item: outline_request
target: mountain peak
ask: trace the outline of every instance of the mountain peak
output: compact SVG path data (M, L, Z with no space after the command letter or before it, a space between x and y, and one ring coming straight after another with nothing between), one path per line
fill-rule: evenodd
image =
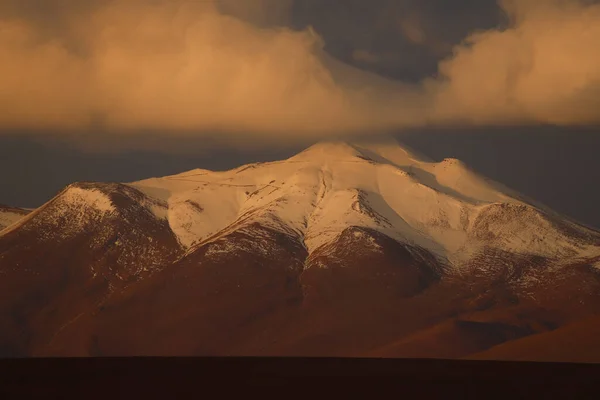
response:
M295 160L304 160L311 159L309 160L330 159L351 159L356 157L365 158L365 157L351 142L331 140L329 141L321 141L311 146L300 153L299 153L291 158Z
M291 158L293 160L342 160L358 158L385 164L391 164L397 166L406 166L414 164L416 162L432 162L428 158L416 153L405 146L400 144L395 138L389 135L381 135L374 138L367 138L351 140L325 140L317 143Z

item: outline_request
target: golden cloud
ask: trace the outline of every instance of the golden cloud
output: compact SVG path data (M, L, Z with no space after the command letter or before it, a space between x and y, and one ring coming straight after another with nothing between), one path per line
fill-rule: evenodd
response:
M548 0L504 0L501 5L511 18L513 23L508 29L487 31L473 34L455 49L454 56L440 63L439 70L445 81L432 83L437 89L437 100L434 106L437 118L460 119L476 123L502 124L507 123L543 123L563 125L578 125L595 124L600 122L600 21L600 5L582 1Z
M266 14L271 0L248 0L244 7L182 0L178 1L112 1L64 16L62 35L46 35L37 20L13 13L0 20L0 128L72 132L99 127L122 132L138 132L146 129L166 130L175 134L199 134L218 131L232 132L241 137L265 136L283 138L410 127L434 123L500 124L513 123L590 124L600 123L600 5L571 0L502 1L500 5L513 19L510 27L471 34L439 67L440 77L412 85L386 79L338 62L323 51L323 40L311 28L298 32L281 26L291 2Z

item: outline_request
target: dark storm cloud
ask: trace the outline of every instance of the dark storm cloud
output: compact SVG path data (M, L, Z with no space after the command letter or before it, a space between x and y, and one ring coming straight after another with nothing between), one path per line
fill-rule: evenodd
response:
M436 72L439 60L450 55L454 46L470 33L476 30L493 28L503 21L503 14L495 0L464 0L460 1L434 0L425 1L411 0L331 1L309 0L296 1L294 20L297 26L312 25L325 39L326 49L343 60L373 71L398 79L408 79L417 80Z

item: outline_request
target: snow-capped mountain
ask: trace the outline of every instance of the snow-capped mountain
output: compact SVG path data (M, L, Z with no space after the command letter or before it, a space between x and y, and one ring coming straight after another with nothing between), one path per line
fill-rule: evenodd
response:
M584 257L597 254L600 237L598 233L564 220L550 211L497 184L479 176L458 160L446 159L438 163L417 158L394 142L371 144L365 143L323 142L285 161L247 165L231 171L219 172L196 170L177 175L135 182L130 184L163 206L152 207L156 217L166 219L184 249L215 240L231 229L254 223L297 237L310 254L333 241L348 227L360 227L373 229L398 241L428 250L442 262L459 267L488 246L516 253L547 257L576 256Z
M68 186L49 202L0 232L0 288L6 296L0 303L0 316L6 329L0 336L0 351L5 354L111 354L115 355L266 354L361 355L376 351L398 356L422 349L425 356L434 337L458 335L466 341L450 356L464 356L519 337L557 328L577 318L600 311L600 233L580 225L507 188L481 176L456 159L434 162L409 151L391 139L377 142L321 142L286 160L247 165L228 171L215 172L199 169L169 176L128 183L78 183Z

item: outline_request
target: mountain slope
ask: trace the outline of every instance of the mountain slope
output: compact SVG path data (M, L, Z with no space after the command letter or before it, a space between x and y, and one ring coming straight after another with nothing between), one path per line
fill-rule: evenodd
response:
M45 344L51 337L37 338L39 331L59 329L66 322L92 309L106 297L169 264L175 259L179 251L176 240L166 223L157 220L146 207L155 205L140 193L124 185L80 183L71 185L50 201L1 233L0 240L0 286L3 296L0 306L0 321L4 328L0 335L0 347L10 354L17 354L40 340Z
M17 222L26 216L30 211L19 208L11 207L0 205L0 231Z
M0 290L8 294L0 303L0 322L7 328L0 337L1 354L58 355L348 355L463 357L518 338L549 331L600 311L600 233L576 224L501 185L476 174L458 160L448 159L438 163L413 154L393 141L376 142L321 142L286 160L242 166L229 171L214 172L200 169L126 184L88 183L72 184L52 200L0 233Z
M556 330L542 333L495 346L486 351L469 356L468 359L483 360L507 360L530 361L598 363L600 359L600 347L597 343L597 339L600 332L600 319L597 315L568 325Z

